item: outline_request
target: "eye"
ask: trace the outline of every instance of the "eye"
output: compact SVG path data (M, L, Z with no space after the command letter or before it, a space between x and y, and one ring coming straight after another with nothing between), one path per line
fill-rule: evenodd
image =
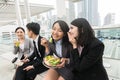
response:
M52 30L57 30L54 28L52 28Z
M20 32L15 32L18 33Z
M64 32L62 30L58 30L60 32Z
M19 33L24 33L22 31Z
M70 29L73 29L73 27L70 27Z

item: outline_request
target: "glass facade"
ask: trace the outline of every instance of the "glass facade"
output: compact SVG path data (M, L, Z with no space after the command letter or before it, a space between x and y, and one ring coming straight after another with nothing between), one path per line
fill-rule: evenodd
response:
M119 55L120 49L120 28L110 28L106 29L99 29L95 30L95 34L97 38L98 38L104 43L105 47L104 53L104 57L118 59L120 59L120 53Z

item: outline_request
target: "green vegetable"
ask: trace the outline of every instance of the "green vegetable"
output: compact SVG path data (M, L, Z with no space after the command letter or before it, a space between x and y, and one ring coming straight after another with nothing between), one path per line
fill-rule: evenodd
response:
M54 56L48 55L50 56L46 56L45 59L47 61L53 66L55 66L59 64L60 62L60 58L55 58Z

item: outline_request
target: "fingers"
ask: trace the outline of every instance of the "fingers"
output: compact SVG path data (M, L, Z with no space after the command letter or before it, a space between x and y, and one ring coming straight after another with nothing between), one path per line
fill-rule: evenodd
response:
M70 32L68 32L68 36L69 40L73 46L73 48L76 48L77 46L77 38L73 36Z
M57 67L60 68L65 67L65 59L63 57L61 60L61 64L58 64Z
M46 46L48 45L48 42L46 38L42 38L41 41L41 45Z
M29 69L29 67L27 67L22 70L24 70L28 71Z
M67 32L69 40L70 42L73 38L74 39L73 35L69 32Z
M24 70L28 71L33 68L32 67L32 66L29 66L23 69Z
M24 63L29 62L29 59L24 59L20 61Z
M62 64L60 64L55 67L59 68L66 67Z

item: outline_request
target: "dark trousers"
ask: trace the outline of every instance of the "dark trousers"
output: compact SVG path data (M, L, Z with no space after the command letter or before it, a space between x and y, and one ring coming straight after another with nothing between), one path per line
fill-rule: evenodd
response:
M42 65L42 64L41 62L41 66L38 67L30 70L29 71L23 70L24 68L30 65L31 65L36 62L34 59L33 61L26 63L21 66L19 66L16 70L15 77L14 75L14 80L34 80L37 74L41 73L47 70L47 68Z

